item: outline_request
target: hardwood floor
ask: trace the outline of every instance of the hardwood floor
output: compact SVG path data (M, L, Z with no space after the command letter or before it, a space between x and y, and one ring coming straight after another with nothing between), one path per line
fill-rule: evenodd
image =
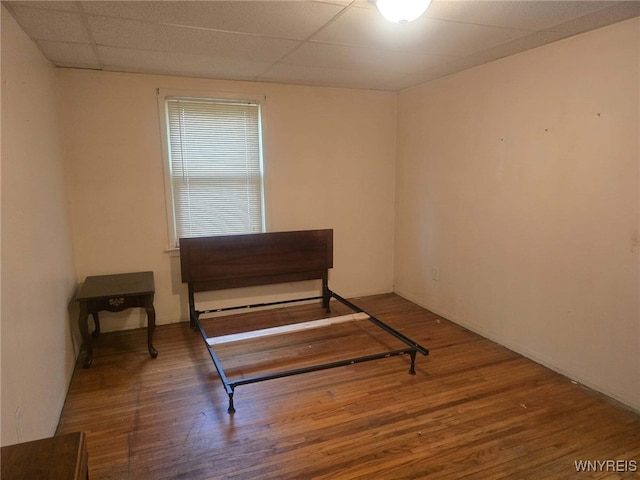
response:
M153 342L160 354L151 360L146 349L146 330L102 334L95 343L93 367L76 369L57 433L83 431L87 433L90 479L102 479L462 479L640 478L640 417L603 396L394 295L360 298L355 303L429 349L429 357L417 356L415 377L408 374L409 360L406 355L238 387L235 394L236 414L226 413L228 400L200 335L184 324L158 326ZM250 351L235 345L219 352L223 362L232 376L245 375L273 366L291 368L313 361L363 354L391 344L386 336L372 335L360 320L356 325L341 324L328 333L306 332L260 340ZM268 318L277 324L324 317L319 305L309 305L241 316L253 328L263 327ZM591 472L577 472L576 461L617 460ZM220 334L230 333L241 318L217 320ZM335 315L345 312L332 302Z

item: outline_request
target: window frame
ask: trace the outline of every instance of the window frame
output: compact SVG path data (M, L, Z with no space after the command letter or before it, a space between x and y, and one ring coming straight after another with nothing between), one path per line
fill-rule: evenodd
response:
M161 140L165 196L165 202L167 225L168 245L167 252L179 252L179 239L177 233L177 228L171 165L171 158L169 146L169 128L168 111L166 103L168 97L182 97L194 99L248 102L257 103L261 109L258 124L260 139L261 212L262 225L261 232L267 232L267 222L265 198L265 122L266 95L250 95L242 93L225 93L205 91L164 89L157 88L157 100Z

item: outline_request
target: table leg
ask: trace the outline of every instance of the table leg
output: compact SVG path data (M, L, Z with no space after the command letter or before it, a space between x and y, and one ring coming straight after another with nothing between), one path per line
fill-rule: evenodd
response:
M153 295L148 295L145 299L145 309L147 314L148 324L148 347L149 353L152 358L156 358L158 354L157 350L153 347L152 340L153 335L155 328L155 310L153 304Z
M84 361L83 366L84 368L88 368L91 365L92 361L93 352L92 347L92 341L91 336L88 331L88 306L86 302L80 302L80 310L78 322L79 327L81 335L87 351L87 356Z
M93 337L96 337L101 333L100 328L100 324L99 315L97 311L91 313L94 321L95 328L92 334Z

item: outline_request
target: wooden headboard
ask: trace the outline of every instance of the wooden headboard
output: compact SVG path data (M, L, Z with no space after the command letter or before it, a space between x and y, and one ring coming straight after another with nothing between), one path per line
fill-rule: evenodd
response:
M188 283L193 292L197 292L280 283L319 279L326 285L328 274L328 269L333 267L333 229L294 231L206 237L180 239L180 254L182 283Z

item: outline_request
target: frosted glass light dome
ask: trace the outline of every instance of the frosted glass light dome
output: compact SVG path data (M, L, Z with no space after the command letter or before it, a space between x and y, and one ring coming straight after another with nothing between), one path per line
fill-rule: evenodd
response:
M377 0L376 5L381 14L389 21L397 23L405 23L410 22L420 17L426 10L431 2L431 0Z

